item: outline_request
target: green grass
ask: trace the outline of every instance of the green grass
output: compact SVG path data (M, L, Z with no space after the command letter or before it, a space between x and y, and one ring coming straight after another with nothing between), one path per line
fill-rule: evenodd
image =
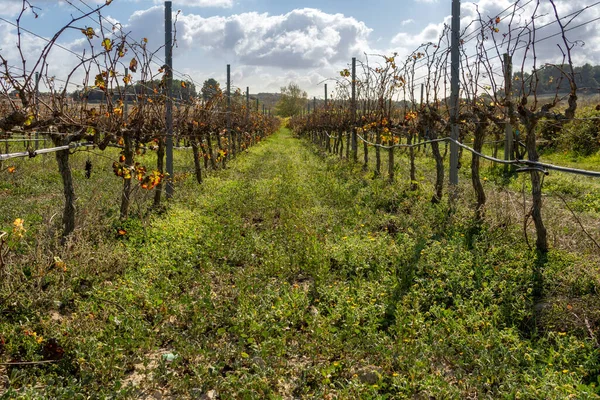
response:
M479 231L473 230L467 201L451 216L445 204L433 206L430 201L431 160L419 154L421 191L408 192L404 160L399 162L397 183L391 186L353 165L322 154L284 129L208 177L200 187L190 177L178 184L176 196L162 215L145 215L143 197L136 217L121 226L115 222L119 186L101 192L109 201L91 244L80 240L67 249L38 246L31 232L15 250L23 253L23 260L13 254L5 272L23 281L28 292L20 291L0 308L0 357L4 360L42 360L57 343L65 354L57 363L6 367L4 398L143 398L159 394L182 398L197 398L214 390L221 399L251 398L516 398L531 399L598 398L599 350L583 320L596 332L600 314L597 304L599 277L591 256L558 248L551 251L544 270L546 298L540 304L532 304L532 273L537 257L525 245L518 224L497 225L494 213ZM6 226L29 209L29 218L45 219L60 203L39 199L39 207L21 205L12 191L10 214L2 221ZM52 188L54 197L61 195L57 183L27 180L36 198ZM47 267L56 255L66 262L67 271ZM115 226L126 228L127 235L118 237ZM12 287L4 285L0 296L5 296ZM88 194L93 188L78 187L80 192Z

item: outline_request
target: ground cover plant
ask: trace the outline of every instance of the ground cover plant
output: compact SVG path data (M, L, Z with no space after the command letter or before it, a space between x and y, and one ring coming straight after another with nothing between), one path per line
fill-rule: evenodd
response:
M589 254L551 248L545 274L545 304L532 304L531 266L536 254L527 247L518 227L488 223L474 236L467 218L447 219L447 204L430 204L431 186L414 193L407 182L390 185L358 166L324 154L284 130L231 162L228 168L206 178L202 187L190 177L181 181L165 214L129 219L121 236L108 223L88 228L102 239L94 243L76 242L70 248L56 247L53 260L46 252L32 252L37 239L14 226L9 262L2 271L22 274L27 290L11 294L4 288L0 329L3 361L57 361L40 364L3 365L4 398L152 397L195 398L203 395L221 398L504 398L595 398L598 394L598 346L595 335L599 312L593 300L597 295L597 260ZM458 206L457 215L470 215L468 205ZM424 180L436 174L432 167L422 170ZM24 231L32 224L25 219Z
M596 398L600 396L599 285L600 184L597 178L554 171L546 162L598 171L598 105L580 103L571 55L576 45L562 33L562 64L529 67L526 57L535 58L535 17L524 18L517 1L506 19L480 16L468 37L478 43L475 57L462 54L462 96L453 106L448 95L450 30L445 28L437 43L425 43L404 60L392 56L369 56L341 72L333 98L306 114L281 121L251 107L249 96L208 83L201 99L190 81L174 81L170 68L157 64L146 38L131 38L119 28L78 28L80 21L91 15L100 19L110 0L67 24L31 62L21 50L22 68L9 65L0 52L0 132L5 151L0 156L0 392L1 398L327 398L551 398ZM43 64L61 32L74 27L91 48L58 91ZM458 185L445 185L449 147L460 144ZM56 147L55 160L34 150L35 137L42 137ZM171 140L177 141L173 174L165 172L165 150ZM502 74L495 74L487 52L490 42L499 59L506 49ZM69 78L84 69L83 89L68 95ZM427 71L420 102L415 93L418 69ZM499 166L504 155L499 139L507 131L506 166ZM176 189L171 199L161 200L165 182ZM513 74L511 58L519 56L520 71ZM35 9L25 0L20 16ZM557 24L565 23L550 0ZM50 93L38 93L40 78ZM459 138L447 140L458 124Z

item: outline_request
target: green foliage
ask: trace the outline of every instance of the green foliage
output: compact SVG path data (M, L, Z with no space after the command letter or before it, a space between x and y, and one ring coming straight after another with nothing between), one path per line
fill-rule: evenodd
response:
M122 88L124 94L126 94L133 101L136 95L144 93L148 95L152 95L155 89L159 93L163 93L164 84L159 80L143 83L137 82ZM176 79L173 79L172 86L172 96L176 99L184 101L188 101L191 99L196 98L197 94L195 86L193 83ZM85 99L91 102L100 102L104 101L106 95L104 91L97 89L89 89L85 91L81 90L74 91L71 95L74 99L79 100ZM117 93L113 93L113 97L115 101L122 97Z
M569 80L565 77L563 72L570 73L568 65L558 66L548 65L537 70L537 95L560 93L568 93L570 89ZM596 93L600 85L600 65L593 66L588 63L582 66L574 67L575 81L578 88L578 93ZM524 83L527 92L532 79L532 74L525 72L522 77L520 72L513 73L513 86L517 95L521 96L521 89Z
M593 107L587 107L577 112L577 119L565 125L564 130L560 139L561 147L563 148L585 156L592 155L600 150L600 111Z
M210 100L215 96L221 92L220 85L214 78L210 78L206 80L205 80L201 89L201 92L203 100L206 101Z
M276 115L285 118L297 115L299 115L302 111L307 102L307 93L301 89L296 83L291 83L287 86L281 88L281 97L276 105Z

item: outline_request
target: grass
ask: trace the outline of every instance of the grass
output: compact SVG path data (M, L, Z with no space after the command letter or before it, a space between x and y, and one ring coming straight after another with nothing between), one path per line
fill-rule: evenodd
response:
M201 187L190 178L180 180L175 197L163 215L146 215L142 196L134 218L123 225L116 222L118 188L110 174L100 174L88 185L83 177L77 178L84 208L79 210L82 238L66 248L53 247L41 223L60 207L58 186L51 173L47 179L13 175L3 199L11 202L4 226L24 215L27 236L15 246L3 274L25 286L0 306L0 358L27 361L60 358L56 363L3 367L4 398L145 398L167 396L174 398L307 398L597 398L600 366L596 328L600 315L597 303L599 276L593 255L556 246L549 255L544 271L545 300L532 303L532 275L537 256L529 250L516 223L499 224L509 214L490 210L487 223L474 232L468 202L449 215L446 204L432 206L427 181L432 172L424 155L418 155L421 191L410 193L400 160L397 181L392 187L359 167L325 155L283 130L209 176ZM487 184L492 203L504 195L489 180ZM16 287L5 282L0 290L0 299ZM101 198L113 206L91 207ZM115 227L126 228L127 235L117 236ZM15 187L30 187L17 197Z

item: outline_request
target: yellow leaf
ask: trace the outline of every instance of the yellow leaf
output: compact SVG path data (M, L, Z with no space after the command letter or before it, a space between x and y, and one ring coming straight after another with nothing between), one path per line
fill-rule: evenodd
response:
M29 115L24 123L25 126L29 126L34 122L35 118L35 116L33 115Z
M67 268L67 267L66 263L59 257L57 256L55 257L54 258L54 266L58 269L63 270L61 271L66 272Z
M104 47L106 51L110 51L112 48L112 42L109 38L105 38L102 42L102 47Z
M94 36L98 36L95 33L94 29L90 27L85 28L87 29L82 29L81 31L88 39L92 39Z
M129 69L133 72L135 73L137 70L138 62L134 57L130 62Z

